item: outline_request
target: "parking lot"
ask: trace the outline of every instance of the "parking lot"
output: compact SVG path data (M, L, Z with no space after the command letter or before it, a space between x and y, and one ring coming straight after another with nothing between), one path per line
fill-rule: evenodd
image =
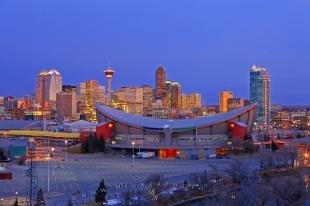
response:
M151 174L159 174L171 178L189 174L189 173L210 170L210 165L215 165L220 169L224 169L229 166L230 160L221 160L217 159L209 160L160 160L156 158L150 159L135 159L134 168L132 165L132 157L126 157L124 158L119 155L106 155L101 153L81 155L82 154L68 154L68 161L64 162L65 153L60 148L56 148L55 156L49 162L50 189L50 193L47 192L48 168L47 161L37 162L38 182L38 186L43 188L49 205L62 205L58 202L66 202L65 199L73 198L77 201L86 201L93 198L93 193L96 189L101 179L105 180L106 184L109 188L107 196L112 197L120 185L137 183L142 182ZM15 197L16 191L20 197L26 195L27 179L24 175L24 171L28 167L11 164L6 167L13 172L13 179L9 181L4 181L0 182L1 193L0 191L1 198L10 198Z

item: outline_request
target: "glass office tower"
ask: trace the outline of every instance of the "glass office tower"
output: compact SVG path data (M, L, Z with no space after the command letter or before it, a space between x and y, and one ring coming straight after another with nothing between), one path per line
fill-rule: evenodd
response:
M270 122L271 118L271 110L270 89L270 77L266 69L260 66L253 65L250 71L250 100L257 103L257 107L256 120L259 122L266 122L266 123Z

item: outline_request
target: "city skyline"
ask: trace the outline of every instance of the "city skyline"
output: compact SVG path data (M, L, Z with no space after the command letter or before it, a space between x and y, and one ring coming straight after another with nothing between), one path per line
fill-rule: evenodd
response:
M219 91L232 90L239 97L249 98L249 71L253 63L268 68L272 81L271 102L276 104L299 105L310 105L309 99L303 94L308 88L307 82L309 59L308 41L309 31L309 13L310 5L307 1L272 3L264 4L258 1L247 3L240 1L213 4L212 2L198 1L189 5L185 2L159 4L153 1L152 6L141 1L119 7L118 3L106 1L87 4L91 13L84 10L84 3L78 3L73 7L67 7L57 2L47 3L9 1L0 3L0 17L11 21L2 21L0 25L2 30L0 41L2 48L0 59L1 70L6 75L1 75L0 96L22 96L35 92L35 77L42 69L54 67L61 72L64 78L64 83L76 85L88 79L96 79L101 84L105 84L103 70L110 65L116 72L113 81L113 89L129 86L148 84L154 88L153 72L161 64L169 74L169 79L181 82L184 93L197 92L203 94L203 102L208 105L217 103ZM22 86L11 86L12 82L19 82ZM289 73L293 70L296 78ZM25 70L22 75L15 75ZM283 15L288 12L292 15Z
M310 100L308 96L310 71L310 0L283 0L279 1L243 0L161 0L91 0L61 1L57 0L0 1L0 99L0 205L50 206L55 205L133 205L167 206L172 205L233 205L255 206L270 205L308 205L310 199Z
M235 90L223 88L218 88L220 89L212 92L215 92L214 96L206 96L204 91L198 91L197 89L189 87L183 87L186 83L179 81L181 82L182 88L186 93L194 93L196 92L202 94L202 102L206 105L219 105L218 98L218 94L223 91L230 90L237 94L237 96L247 99L250 99L250 79L248 76L248 84L245 93L247 93L246 96L242 96L240 90ZM102 78L98 78L98 76L93 78L83 78L79 83L79 80L73 81L71 80L62 82L65 85L73 85L79 87L81 83L89 80L93 80L98 81L100 85L107 85L107 80L105 79L104 72L104 68L100 73L102 76ZM19 98L30 95L35 95L36 88L36 78L34 75L32 84L34 84L34 88L30 89L28 93L22 93L18 91L16 92L20 93L16 95L9 93L5 87L0 88L0 96L13 96ZM112 90L115 91L123 87L132 87L144 85L150 85L154 89L156 89L156 84L154 81L154 77L152 75L153 81L149 82L140 82L140 84L126 84L125 82L122 86L119 82L113 82ZM274 84L272 84L271 90L271 101L272 105L292 105L309 106L310 103L301 103L295 102L291 103L289 102L273 102L273 90ZM37 70L40 71L48 70L48 68ZM62 71L56 68L57 69L62 75ZM250 70L249 68L247 75L249 75ZM271 80L271 84L272 82L272 76L270 74ZM155 71L150 72L153 74ZM174 80L178 81L180 80L175 79ZM235 84L238 84L237 80ZM255 65L254 63L251 67ZM5 90L6 92L1 92ZM158 67L162 67L161 65ZM268 71L271 71L268 69L267 67ZM68 79L66 78L62 77L65 79ZM244 90L244 88L241 89ZM174 74L170 75L171 76ZM117 75L117 71L116 72Z

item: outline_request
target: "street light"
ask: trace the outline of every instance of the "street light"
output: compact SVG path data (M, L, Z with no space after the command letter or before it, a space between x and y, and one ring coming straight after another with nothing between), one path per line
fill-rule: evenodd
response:
M51 148L52 154L51 158L55 157L54 156L55 148L53 147ZM55 168L54 170L55 166L55 162L53 160L53 167L52 165L53 170L52 171L54 177L54 172Z
M134 156L135 158L134 153L134 148L135 142L132 142L133 153L132 158L132 167L134 167Z
M49 172L50 168L50 164L49 164L51 157L52 159L52 154L51 155L49 151L49 156L47 161L48 167L47 182L48 186L47 191L50 192L50 170ZM55 149L53 146L51 149L52 153L55 151Z
M67 147L68 141L66 139L65 141L66 152L65 157L65 162L67 162Z
M18 199L17 198L18 192L15 192L15 194L16 200L15 200L18 204Z

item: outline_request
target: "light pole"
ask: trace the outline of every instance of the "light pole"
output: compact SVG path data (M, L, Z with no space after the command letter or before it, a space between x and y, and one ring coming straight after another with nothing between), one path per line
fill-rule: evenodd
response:
M5 199L1 198L1 206L4 206L4 200Z
M49 159L47 161L48 169L47 173L48 171L47 177L48 175L47 180L47 188L48 186L47 191L50 192L50 179L49 175L50 177L49 170ZM47 157L49 158L51 157ZM50 155L50 154L49 153L49 155Z
M47 159L48 157L47 162L47 171L48 169L47 174L47 190L49 193L50 189L50 177L49 170L50 164L49 166L50 154L50 147L49 136L48 138L48 155ZM45 127L47 126L44 126L45 130L44 128L44 132L46 129ZM45 125L45 122L44 123Z
M69 141L65 140L65 145L66 149L65 147L66 151L64 152L66 152L65 157L65 162L67 162L67 146L68 142Z
M55 150L55 149L53 146L51 149L51 153L49 150L49 156L47 162L48 160L48 178L47 182L48 186L48 190L46 191L50 192L50 170L49 172L50 168L50 163L49 163L51 158L52 158L53 153ZM52 169L54 170L54 168ZM54 171L52 172L54 173Z
M15 192L15 194L16 200L15 200L18 204L18 199L17 198L18 192Z
M54 170L55 166L55 164L54 159L53 162L53 166L52 167L53 171L52 169L52 175L55 176L54 172L55 168ZM51 149L52 153L51 159L52 158L53 159L54 155L55 149L53 146Z
M132 167L134 167L134 158L135 158L134 154L134 150L135 142L132 142L133 153L132 158Z

